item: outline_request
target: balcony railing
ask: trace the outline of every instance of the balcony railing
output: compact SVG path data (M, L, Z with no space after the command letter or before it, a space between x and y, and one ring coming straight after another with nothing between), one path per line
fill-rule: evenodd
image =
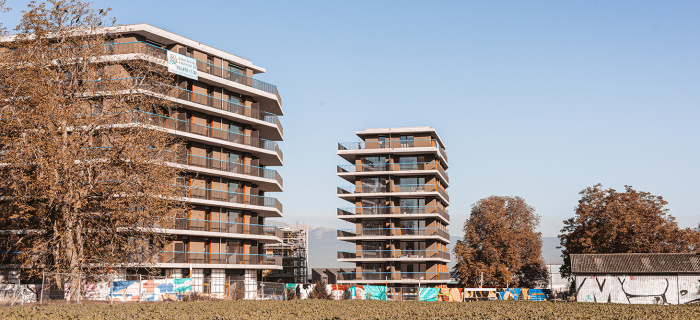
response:
M253 78L240 73L233 69L227 69L193 58L197 63L198 71L203 72L228 80L276 95L280 104L282 102L276 86ZM147 54L162 60L167 60L167 50L148 43L137 41L131 42L107 44L104 45L105 53L110 54L119 54L138 53Z
M450 254L446 252L437 250L361 250L363 251L351 252L338 252L338 259L351 259L355 258L372 259L376 259L417 258L429 258L450 259Z
M186 188L189 197L198 199L220 201L249 205L261 206L275 208L280 212L282 212L282 204L275 198L227 191L193 187L190 186Z
M209 220L187 219L173 219L173 223L167 226L168 229L213 232L250 235L271 236L281 238L283 234L281 230L275 226L271 226L255 224L249 224Z
M275 265L279 266L283 265L281 257L261 254L218 253L196 252L161 251L159 262L164 263L188 263L211 264L228 264L251 265Z
M447 161L447 157L443 147L441 145L436 139L416 139L412 140L400 140L378 141L343 142L338 144L338 150L342 151L345 150L365 150L374 149L397 148L417 148L434 147L438 149L443 158Z
M341 165L337 166L337 172L340 173L363 172L373 172L396 171L428 170L437 170L449 181L445 169L436 161L431 162L403 163L366 164L348 165Z
M339 272L337 280L345 281L362 280L421 280L425 281L436 280L450 280L450 272Z
M403 192L438 192L446 199L450 199L446 191L440 183L431 183L429 184L397 184L392 186L384 184L376 185L346 186L337 187L337 194L342 195L346 194L365 193Z
M337 216L358 215L376 215L399 214L433 214L437 213L445 219L449 221L449 215L442 207L436 206L382 206L378 207L353 207L337 208Z
M141 111L135 111L131 113L133 121L155 125L178 131L190 133L244 145L276 152L281 161L283 155L277 143L274 141L258 138L230 131L215 128L208 126L197 124L187 121Z
M280 133L283 134L283 129L277 115L254 108L245 106L232 101L228 101L218 98L186 89L157 82L148 81L137 77L132 78L117 79L121 81L132 81L138 89L152 92L174 98L187 101L206 106L218 109L232 113L264 121L276 125ZM94 85L96 90L100 90L100 80Z
M373 236L431 236L436 235L449 240L449 235L446 231L436 228L366 228L362 229L341 229L337 231L337 237L350 237Z
M178 159L181 164L183 164L200 167L233 173L240 174L249 175L267 179L272 179L277 181L282 186L284 181L276 170L236 163L205 157L188 154Z

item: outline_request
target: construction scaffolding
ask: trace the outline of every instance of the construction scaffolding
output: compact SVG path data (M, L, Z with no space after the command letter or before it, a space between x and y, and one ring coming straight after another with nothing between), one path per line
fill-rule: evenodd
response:
M307 283L308 279L308 229L306 223L296 223L294 227L284 228L280 228L283 234L282 237L283 242L279 244L269 244L265 246L268 255L280 256L282 259L283 270L271 270L265 277L265 281L270 282L295 283L300 284Z

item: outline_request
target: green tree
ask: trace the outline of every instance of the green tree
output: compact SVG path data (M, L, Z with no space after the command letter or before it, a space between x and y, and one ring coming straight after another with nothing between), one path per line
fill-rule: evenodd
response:
M457 263L454 268L459 274L461 284L473 287L480 285L483 272L483 285L506 287L533 287L545 284L547 280L546 268L541 255L542 242L540 233L536 231L539 221L539 216L535 214L535 209L527 204L524 199L517 197L492 196L480 200L472 206L470 218L464 224L464 238L455 245L454 252L457 258Z
M649 193L635 190L632 186L625 186L625 191L619 192L611 188L605 191L600 183L580 191L581 197L575 210L575 216L564 221L564 226L559 235L564 263L560 269L562 276L570 276L571 266L570 254L599 253L675 253L692 252L699 248L700 240L700 232L690 228L680 229L672 216L668 214L667 203L661 196L656 196Z

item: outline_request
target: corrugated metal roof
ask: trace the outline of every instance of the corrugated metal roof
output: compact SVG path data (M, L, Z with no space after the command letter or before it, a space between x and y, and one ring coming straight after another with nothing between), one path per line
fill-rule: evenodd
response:
M692 253L622 253L618 254L571 254L571 267L572 273L622 273L626 274L633 273L700 273L700 255Z

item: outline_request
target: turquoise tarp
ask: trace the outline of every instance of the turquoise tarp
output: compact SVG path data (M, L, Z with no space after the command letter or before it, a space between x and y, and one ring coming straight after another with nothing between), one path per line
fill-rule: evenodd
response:
M385 286L376 286L364 285L363 287L368 298L372 300L387 300L387 287Z
M286 289L289 290L296 290L297 284L293 283L286 283L285 286L286 284Z
M422 301L437 301L438 292L438 288L420 288L419 296L419 300Z

